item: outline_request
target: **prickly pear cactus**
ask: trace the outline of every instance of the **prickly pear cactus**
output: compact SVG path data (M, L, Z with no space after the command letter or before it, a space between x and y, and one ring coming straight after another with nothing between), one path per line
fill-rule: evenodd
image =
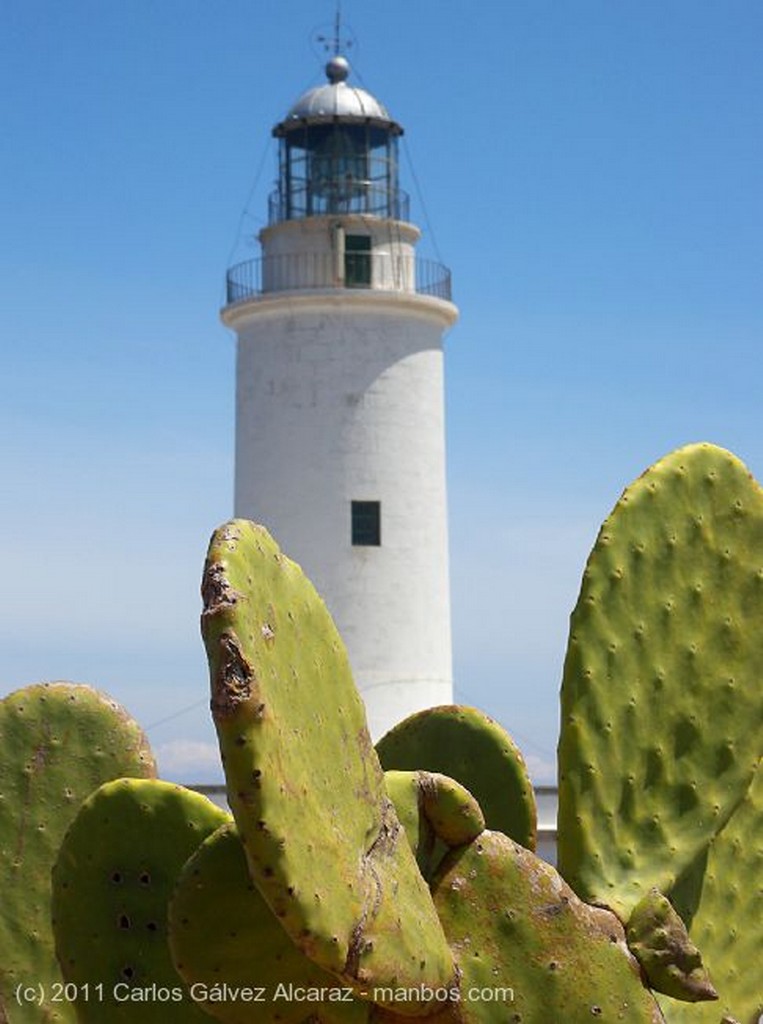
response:
M363 993L371 986L437 987L451 983L454 964L427 888L384 787L383 776L367 730L364 710L351 676L345 648L322 601L296 564L286 558L264 528L239 519L220 528L212 538L204 573L202 629L210 663L213 713L223 756L229 799L245 847L252 879L297 946L314 961ZM424 1014L427 1005L406 1006L407 1014Z
M672 1024L717 1024L722 1016L735 1019L742 1024L758 1024L763 1014L763 972L760 967L763 948L763 767L760 767L743 802L735 812L726 827L713 841L708 850L684 876L671 894L671 899L688 924L689 935L702 953L704 962L719 994L719 1004L688 1007L665 997L659 998L667 1021Z
M642 984L638 965L628 952L622 927L613 914L584 905L550 865L502 834L486 831L476 841L449 854L432 883L433 897L462 976L458 998L429 1019L427 1024L544 1024L596 1020L621 1024L655 1024L663 1019L652 995ZM394 1024L398 1018L386 1013L379 1014L379 1024Z
M169 917L170 946L175 967L197 997L205 997L201 1003L206 1013L227 1024L302 1024L310 1014L311 1024L365 1024L371 1008L335 977L324 972L296 948L250 879L243 847L234 824L226 824L209 837L190 858L181 872L170 904Z
M441 773L459 782L474 796L483 812L487 828L502 832L530 850L536 847L537 816L533 790L522 755L507 732L495 721L477 709L458 705L444 705L415 713L397 725L378 741L376 750L384 770L424 770Z
M209 1018L195 1007L171 961L167 938L167 906L176 880L186 860L206 837L231 818L205 797L176 785L155 780L120 779L103 785L85 801L63 841L53 872L52 918L57 954L64 977L77 991L77 1019L82 1024L113 1022L200 1024Z
M582 898L614 908L625 921L636 903L654 886L666 893L727 823L749 786L761 748L763 705L760 695L763 657L763 493L738 458L710 444L682 448L658 462L626 490L601 531L588 562L578 603L573 613L562 690L562 718L559 751L559 870Z
M149 777L154 774L154 760L141 729L116 702L87 686L67 683L37 684L15 692L0 701L0 926L0 1005L10 1023L74 1021L74 1009L65 1001L51 1002L63 981L55 959L50 918L51 892L49 876L61 842L82 801L104 781L125 775ZM20 983L41 993L40 1002L19 1004L12 994Z
M425 879L429 880L440 862L449 849L463 845L478 837L485 828L484 816L476 800L460 783L438 773L389 771L384 774L385 787L393 803L415 855L420 870Z

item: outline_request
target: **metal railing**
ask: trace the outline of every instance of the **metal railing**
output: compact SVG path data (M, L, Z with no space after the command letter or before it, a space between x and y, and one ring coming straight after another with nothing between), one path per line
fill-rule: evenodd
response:
M353 253L352 274L345 276L347 266L338 262L335 254L330 252L297 252L271 255L242 262L229 269L226 276L226 296L228 305L269 295L277 292L339 288L353 290L397 291L426 295L451 301L451 270L438 262L405 254L377 253ZM358 262L359 257L368 262L367 266Z

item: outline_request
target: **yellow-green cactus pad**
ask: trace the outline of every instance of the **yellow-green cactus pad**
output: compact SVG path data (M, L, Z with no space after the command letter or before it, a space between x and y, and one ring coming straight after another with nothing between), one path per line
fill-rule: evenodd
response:
M710 444L697 444L678 450L655 464L626 490L602 528L585 570L581 592L572 617L563 681L559 769L558 864L562 874L582 898L614 908L625 921L636 904L653 886L665 893L726 824L748 789L760 751L763 732L763 628L763 492L737 457Z
M61 990L62 977L56 960L51 922L51 871L64 835L84 799L104 782L125 775L149 777L155 773L154 761L142 730L115 701L88 686L60 682L34 685L15 692L0 701L0 1020L3 1004L9 1024L74 1021L74 1008L64 999L52 1001ZM13 996L18 984L35 990L41 1001L19 1001Z
M226 1024L302 1024L309 1016L312 1024L365 1024L371 1007L338 979L322 970L296 948L250 879L245 854L234 823L222 826L200 846L183 868L171 900L169 915L170 943L174 965L206 1012Z
M431 825L421 813L419 797L418 773L389 771L384 773L385 788L395 808L398 819L402 826L409 843L415 855L422 874L427 877L426 867L435 843L435 836Z
M439 773L389 771L384 774L385 786L414 852L423 876L429 880L448 849L467 844L481 834L485 827L484 817L476 800L461 784Z
M200 1024L209 1019L193 1003L171 961L167 937L167 907L182 866L203 840L231 817L202 795L172 784L155 780L121 779L103 785L84 802L64 839L53 871L52 919L58 957L64 977L75 994L78 1024L128 1024Z
M503 726L477 709L459 705L443 705L414 713L394 727L377 742L377 751L384 770L426 771L440 773L455 780L465 787L477 801L484 815L487 828L502 832L529 849L534 850L536 845L537 817L533 788L521 753Z
M622 929L614 916L583 904L550 865L500 833L486 832L472 844L448 857L433 884L434 899L463 977L457 1019L469 1024L517 1020L525 1024L595 1020L651 1024L661 1018L652 995L644 988L637 965L626 948Z
M430 896L384 786L383 775L367 730L364 709L352 679L346 651L326 607L300 568L283 554L264 528L239 519L220 528L212 538L204 573L202 629L210 663L212 708L221 748L229 798L255 884L297 946L315 962L364 994L370 986L439 987L452 981L453 962ZM410 1014L423 1014L426 1004L410 1006Z
M624 1024L656 1024L663 1019L655 999L642 983L639 967L627 948L622 927L615 915L582 903L551 866L500 833L485 831L476 841L449 854L433 881L432 893L461 974L458 995L427 1021L431 1024L579 1024L590 1021ZM398 1024L399 1018L385 1012L379 1015L379 1024Z

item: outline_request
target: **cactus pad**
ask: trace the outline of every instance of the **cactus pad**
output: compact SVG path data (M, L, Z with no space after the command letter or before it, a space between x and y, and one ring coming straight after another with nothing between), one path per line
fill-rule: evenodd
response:
M65 683L37 684L10 694L0 702L0 891L3 901L0 921L0 1002L12 1024L27 1021L74 1021L74 1010L65 1002L49 1003L54 984L62 981L55 957L50 918L50 873L61 842L82 801L102 783L122 775L153 776L154 761L142 731L118 704L88 686ZM18 1007L11 994L19 983L40 985L44 996L42 1005Z
M648 1024L662 1020L656 1001L642 983L638 966L625 946L623 930L614 915L583 904L552 867L504 835L487 831L471 844L448 855L432 884L433 897L462 974L460 1000L444 1012L442 1019L463 1024L494 1024L517 1021L527 1024L589 1021Z
M451 981L454 964L428 891L384 787L383 775L368 734L363 707L353 682L345 648L322 600L297 565L284 556L265 529L240 519L219 528L212 538L204 573L202 629L210 663L212 708L223 757L228 794L254 882L297 946L318 964L361 992L370 985L441 986ZM427 1007L414 1005L408 1012L421 1015Z
M395 808L398 820L403 828L409 844L415 855L422 874L427 877L425 868L435 842L435 837L430 822L420 813L418 775L414 772L389 771L384 773L385 789Z
M437 773L387 771L384 776L385 786L404 828L422 874L428 881L448 849L466 844L479 836L486 826L482 812L473 796L456 781Z
M370 1005L355 998L339 980L320 969L297 949L249 878L244 850L234 824L223 825L199 847L183 868L171 901L169 914L170 944L175 967L195 994L205 994L204 1011L227 1024L301 1024L310 1013L313 1024L362 1024L368 1019ZM216 998L223 985L227 999Z
M174 884L183 864L203 840L231 817L201 795L169 783L152 780L120 779L102 786L85 801L63 841L53 872L53 927L62 975L83 994L90 985L90 997L76 1000L79 1024L137 1021L141 1024L203 1021L209 1018L194 1006L171 962L167 938L167 906ZM157 995L158 989L173 994L167 998Z
M635 907L627 924L626 935L629 948L641 965L653 990L683 1001L692 1002L716 1000L718 995L702 962L701 954L688 935L684 923L667 898L654 888Z
M706 443L682 448L658 462L626 490L602 528L587 565L578 602L572 616L562 690L562 718L559 751L559 870L582 898L612 907L624 919L652 886L668 894L674 882L724 826L748 789L760 751L763 711L760 691L763 663L763 493L741 462L729 453Z
M377 752L384 770L422 770L441 773L461 783L476 799L484 815L487 829L502 832L530 850L536 847L536 810L533 790L522 755L504 728L479 710L458 705L444 705L415 713L397 725L377 742Z

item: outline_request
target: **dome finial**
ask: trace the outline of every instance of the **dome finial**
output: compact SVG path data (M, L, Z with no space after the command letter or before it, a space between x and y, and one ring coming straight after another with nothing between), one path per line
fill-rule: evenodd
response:
M348 61L342 56L337 54L328 61L325 67L326 75L332 85L346 80L350 72L350 66Z

